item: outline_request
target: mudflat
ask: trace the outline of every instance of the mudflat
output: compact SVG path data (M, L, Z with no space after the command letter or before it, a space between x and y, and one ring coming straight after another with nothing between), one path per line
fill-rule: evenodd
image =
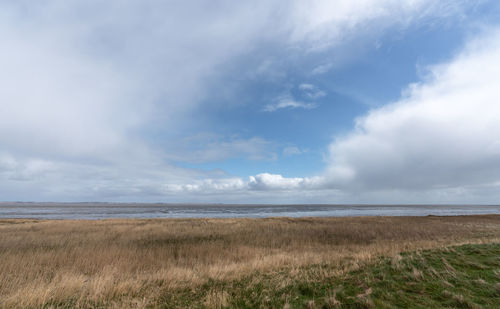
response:
M212 307L290 306L297 299L293 291L297 290L301 297L300 302L314 306L320 303L314 288L318 282L340 278L354 271L367 267L382 257L396 259L403 252L416 252L429 249L438 250L464 244L491 244L500 242L500 215L476 215L478 216L376 217L269 218L261 219L122 219L100 220L36 220L10 219L0 220L0 307ZM312 282L310 287L286 289L298 282ZM259 303L246 303L240 298L261 299ZM331 306L342 306L340 302L330 297ZM242 296L235 292L250 289L248 296ZM337 293L333 289L328 295Z

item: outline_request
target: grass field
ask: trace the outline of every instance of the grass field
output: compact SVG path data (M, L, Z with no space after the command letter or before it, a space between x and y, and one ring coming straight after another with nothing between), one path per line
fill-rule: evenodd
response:
M0 307L292 307L384 307L401 306L440 307L444 306L472 308L480 306L499 307L500 259L500 219L499 215L451 217L373 217L351 218L191 219L70 221L0 220Z

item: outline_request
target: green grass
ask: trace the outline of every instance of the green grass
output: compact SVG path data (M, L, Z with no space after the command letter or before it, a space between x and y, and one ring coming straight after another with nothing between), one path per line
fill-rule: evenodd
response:
M500 308L500 244L485 244L483 245L466 245L444 249L406 253L394 258L383 257L356 270L343 275L332 275L336 272L330 265L316 265L295 270L285 269L271 273L255 273L234 281L211 281L201 287L194 290L189 289L166 292L159 301L160 307L208 307L247 308L386 308Z

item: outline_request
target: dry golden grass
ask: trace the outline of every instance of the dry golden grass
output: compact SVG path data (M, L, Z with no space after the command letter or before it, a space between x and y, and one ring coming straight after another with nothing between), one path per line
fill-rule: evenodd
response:
M181 219L74 221L0 220L0 307L32 307L66 305L81 307L99 304L109 307L139 307L154 306L161 295L182 288L196 288L212 279L225 280L237 278L255 271L270 272L286 268L291 276L306 276L299 271L301 266L316 264L329 264L334 271L314 276L332 276L357 267L381 255L394 256L395 268L398 263L398 252L468 243L498 242L500 238L500 215L452 217L396 217L235 219ZM227 294L215 292L207 296L204 304L210 308L225 305ZM335 303L334 294L331 301Z

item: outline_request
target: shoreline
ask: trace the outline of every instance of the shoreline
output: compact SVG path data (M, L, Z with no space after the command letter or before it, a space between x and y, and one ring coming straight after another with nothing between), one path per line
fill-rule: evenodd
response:
M129 204L46 204L34 203L21 206L17 204L0 204L0 219L90 219L94 220L131 218L137 219L172 218L263 218L286 217L350 217L381 216L407 216L417 217L430 215L443 216L500 214L500 205L477 205L473 207L466 205L381 205L260 205L214 205L144 204L133 205Z
M4 221L19 221L42 222L49 222L53 221L58 222L70 221L79 222L84 222L127 221L153 221L157 220L162 221L174 220L178 221L191 220L195 221L198 220L275 220L283 219L298 220L303 219L307 220L314 219L357 219L380 218L440 218L483 217L500 217L500 213L479 213L477 214L464 214L436 215L432 214L422 215L366 215L344 216L281 216L259 217L113 217L109 218L83 219L74 218L74 219L57 218L51 219L35 217L0 217L0 224Z

